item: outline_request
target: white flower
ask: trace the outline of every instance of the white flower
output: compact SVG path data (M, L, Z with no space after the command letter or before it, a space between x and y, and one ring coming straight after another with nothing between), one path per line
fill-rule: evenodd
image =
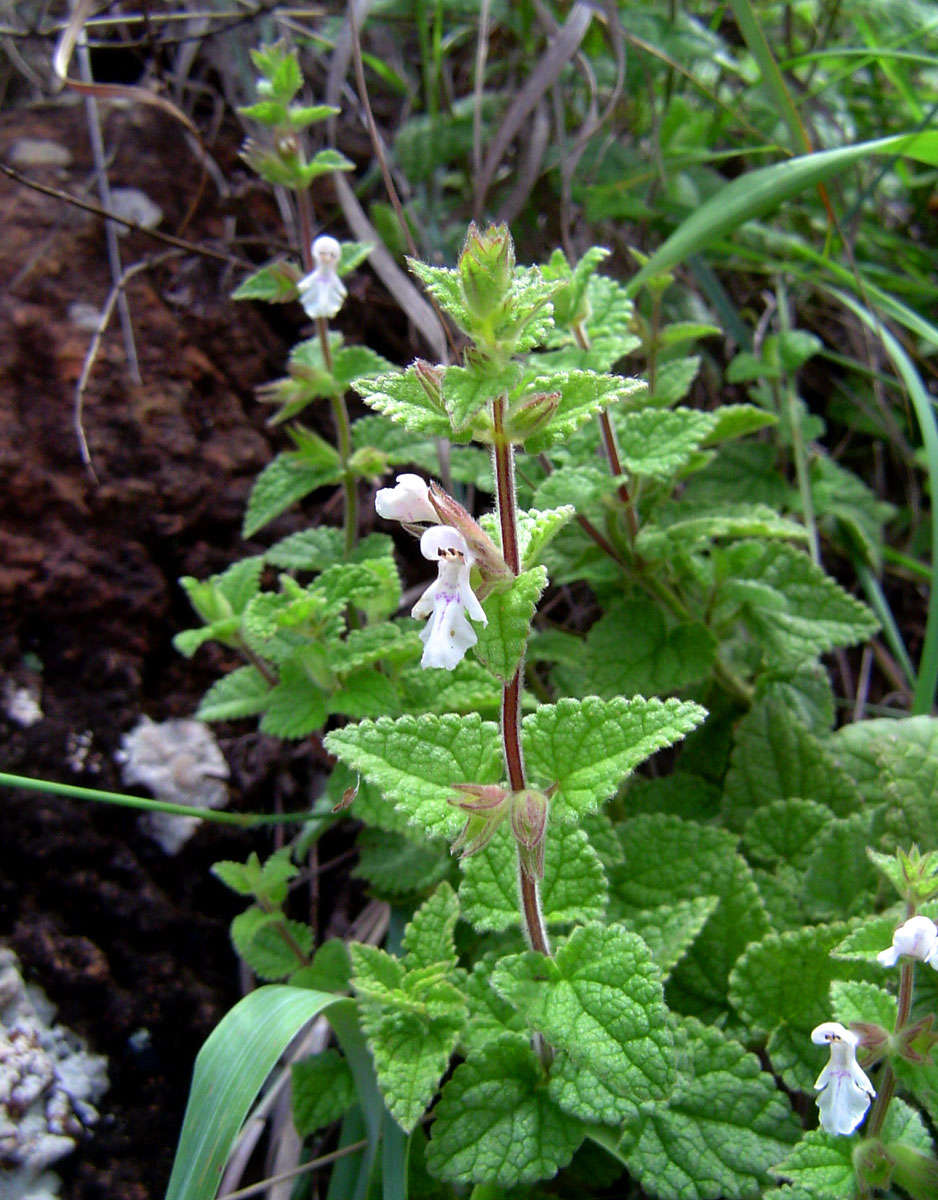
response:
M819 1045L829 1044L831 1055L830 1061L821 1072L814 1086L819 1093L817 1100L821 1126L829 1133L839 1135L851 1135L862 1121L876 1093L868 1077L858 1064L856 1057L857 1035L838 1022L826 1022L816 1027L811 1034L812 1041Z
M375 509L379 516L386 519L409 523L424 522L439 523L439 517L429 500L429 488L426 482L418 475L406 473L397 476L397 485L392 488L383 488L378 491L375 498Z
M938 928L934 922L927 917L919 915L911 918L895 930L891 947L878 953L877 960L881 965L888 967L895 966L900 956L904 955L927 963L938 971Z
M301 279L298 284L300 301L309 318L332 318L338 313L348 293L336 271L341 255L341 247L337 240L326 234L316 238L312 245L312 256L316 265L313 271Z
M435 525L421 535L420 547L424 557L438 563L438 577L426 590L411 610L411 615L417 618L429 617L428 623L420 635L425 647L420 666L454 669L462 659L467 649L479 640L466 615L487 625L486 615L470 586L469 577L474 558L461 534L451 526Z

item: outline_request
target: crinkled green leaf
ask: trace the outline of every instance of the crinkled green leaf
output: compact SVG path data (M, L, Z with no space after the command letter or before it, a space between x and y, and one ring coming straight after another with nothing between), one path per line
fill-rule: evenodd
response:
M748 853L755 858L773 864L784 862L803 868L811 856L821 833L835 817L828 806L811 800L787 799L773 801L755 810L745 825L744 844Z
M508 1033L524 1033L527 1027L523 1017L495 991L491 983L491 975L498 957L494 954L485 954L475 964L465 983L465 992L469 1006L469 1018L463 1034L462 1042L467 1055L472 1056L492 1042Z
M691 702L649 699L638 696L628 700L617 698L606 702L594 696L579 700L566 698L553 705L543 705L523 722L523 740L529 771L539 787L559 785L551 804L551 818L563 823L596 809L613 794L624 778L644 759L681 738L705 718L705 710Z
M852 645L871 637L880 625L866 606L850 595L800 551L779 542L744 542L721 548L718 553L717 568L724 581L721 592L721 605L739 606L740 615L754 637L763 646L766 660L774 665L794 664L840 646Z
M367 880L379 897L398 897L414 892L422 892L439 882L448 872L451 859L445 844L439 842L415 841L403 834L374 828L365 828L358 839L359 862L352 875Z
M605 698L623 695L667 693L709 676L715 658L716 640L701 622L689 622L668 626L659 607L649 600L637 599L611 602L606 612L589 630L581 663L589 681L589 690Z
M631 930L639 934L648 946L663 978L667 979L676 965L685 955L719 905L721 899L716 896L697 896L650 909L635 910L623 923Z
M305 1138L342 1117L355 1101L356 1095L353 1077L346 1061L337 1050L329 1049L293 1063L291 1067L291 1094L294 1125L299 1137Z
M647 558L670 558L678 547L684 551L696 545L716 539L746 539L756 537L767 539L805 539L807 535L802 525L781 516L763 503L720 504L708 511L706 507L685 498L660 509L655 513L654 520L641 529L635 547Z
M881 569L883 538L883 525L896 515L896 507L880 500L872 490L852 472L825 457L817 456L811 463L811 492L816 516L821 528L849 550L858 551L869 565L879 573Z
M854 814L850 817L831 820L817 838L805 870L803 901L809 914L816 919L843 918L868 911L871 897L875 894L877 879L875 869L867 857L866 848L874 841L873 814L867 811Z
M353 943L350 947L353 966L353 980L360 1006L362 1024L374 1061L378 1082L389 1111L406 1132L414 1127L430 1103L454 1049L466 1015L466 1002L460 991L445 979L445 963L434 976L419 970L407 970L404 964L377 948Z
M668 411L648 408L622 414L616 422L622 467L631 473L659 479L669 479L682 469L716 426L717 418L715 413L683 408L678 408Z
M482 604L489 624L477 627L478 640L474 652L481 662L505 683L512 679L523 657L533 615L539 598L547 583L547 573L542 565L523 572L513 580L508 589L491 593Z
M898 1006L896 996L873 983L862 981L835 981L830 986L830 994L833 1018L847 1026L855 1022L875 1023L889 1031L894 1029Z
M195 714L199 720L208 721L234 720L262 712L267 705L272 686L254 666L245 666L236 669L220 679L206 692Z
M458 810L448 802L455 782L495 783L502 777L503 767L498 727L473 713L461 718L455 714L406 716L394 720L385 717L330 732L325 739L326 748L382 790L416 824L421 825L431 836L454 837L463 821Z
M436 299L444 311L448 313L460 328L464 329L470 324L471 320L466 304L459 272L455 269L432 266L413 258L408 257L407 262L409 268L419 279L428 293Z
M393 681L372 667L364 667L347 674L340 687L329 698L328 705L330 712L357 719L380 716L397 710L397 691Z
M852 1157L855 1142L850 1138L833 1136L819 1129L809 1131L787 1156L772 1167L772 1175L791 1181L805 1189L813 1200L840 1200L855 1195L855 1179Z
M320 526L292 534L280 540L264 554L264 558L276 567L287 570L320 571L342 559L344 554L344 535L342 529Z
M525 1039L508 1034L459 1066L444 1088L436 1110L427 1156L428 1165L433 1175L455 1182L491 1183L505 1188L551 1178L568 1162L585 1135L582 1123L562 1113L543 1086L543 1070Z
M615 919L631 920L643 913L678 901L717 896L720 902L673 973L669 986L685 1010L708 1016L725 1005L727 982L733 964L749 942L761 936L768 925L751 871L736 851L736 838L724 830L661 814L648 814L635 817L618 827L624 852L624 864L610 869L610 915Z
M633 776L628 782L625 793L625 807L630 817L643 813L669 814L695 821L705 821L717 815L720 807L720 793L713 783L701 776L685 770L679 770L671 774L657 777Z
M724 796L724 817L731 828L742 829L752 813L773 800L795 798L812 800L824 804L840 817L859 809L861 801L852 781L826 748L792 713L789 707L775 698L767 697L753 707L738 724L730 768L726 776Z
M536 375L525 385L530 392L560 392L560 398L557 409L546 426L525 440L525 449L532 454L536 454L567 438L594 414L611 405L627 400L631 401L646 390L645 381L612 375L605 375L590 371L568 371L550 375Z
M338 482L341 474L337 452L329 446L329 454L324 449L315 460L311 455L292 451L281 452L258 476L250 493L243 523L242 535L247 539L296 502L320 487Z
M680 1024L677 1040L678 1072L675 1090L667 1102L642 1104L637 1114L627 1120L618 1149L630 1171L649 1192L666 1200L714 1200L724 1197L758 1200L769 1179L769 1170L799 1136L799 1124L771 1076L761 1070L757 1057L716 1028L709 1028L690 1018Z
M278 683L270 690L260 726L261 730L276 737L287 739L303 737L323 727L329 710L329 699L326 693L312 681L300 662L288 662L283 665Z
M901 909L895 905L888 912L871 917L857 926L833 946L831 952L835 958L860 963L875 964L877 954L891 945L893 932L904 920Z
M591 505L616 489L617 483L607 470L585 464L555 469L537 488L534 495L535 503L540 506L566 505L581 513Z
M381 661L392 663L407 662L420 655L421 644L415 631L390 623L383 623L350 630L345 641L332 647L330 651L330 665L339 674L373 665Z
M417 666L404 668L397 676L396 680L401 694L401 706L403 711L415 714L477 711L481 713L496 714L501 706L502 688L488 671L473 659L466 658L442 680L443 672L425 670Z
M716 424L701 444L705 446L715 446L725 441L741 437L777 423L777 418L765 410L750 404L725 404L715 410Z
M454 929L460 914L460 907L456 894L448 884L443 883L436 890L417 910L405 930L402 943L405 954L405 964L408 970L443 964L451 971L456 965L457 959L454 944Z
M544 919L549 925L592 920L604 916L607 894L606 878L601 862L582 829L550 825L547 835L544 876L541 886L541 905ZM464 916L479 931L499 931L516 926L519 922L517 846L507 827L503 826L485 849L462 861L463 878L459 891Z
M390 419L407 427L411 432L436 437L453 437L450 419L442 404L432 400L419 381L416 370L412 367L402 372L396 371L366 379L360 379L355 382L354 388L370 406Z
M355 164L339 151L331 148L318 150L311 160L300 169L300 175L302 184L308 187L317 177L336 171L355 171Z
M454 430L461 431L467 428L479 411L487 406L494 397L510 390L518 382L521 372L520 364L511 361L503 371L491 375L474 366L468 367L450 366L446 368L443 380L443 402L448 413Z
M938 720L927 715L890 722L889 733L877 748L888 804L885 815L886 832L891 840L907 850L915 842L922 851L938 849L938 814L934 798L938 792Z
M674 1081L673 1047L659 973L643 940L621 927L594 924L578 927L551 959L534 951L504 958L496 966L491 980L495 989L525 1017L531 1028L544 1034L552 1045L564 1050L573 1062L593 1072L607 1087L635 1102L666 1096Z
M251 970L261 978L267 980L282 979L304 964L302 956L311 955L313 940L312 931L308 925L286 918L279 913L269 913L253 905L233 919L231 926L231 938L237 952Z
M299 275L294 265L282 260L263 267L249 275L232 294L233 300L258 300L270 303L284 302L296 298Z
M834 979L868 979L876 977L870 968L833 959L829 953L843 938L848 928L845 923L833 923L767 935L748 947L733 970L730 981L730 1000L740 1015L755 1034L783 1030L786 1036L778 1043L779 1057L773 1057L773 1065L789 1087L809 1090L823 1063L819 1063L820 1049L809 1040L812 1029L830 1018L829 988Z
M654 388L648 398L648 403L659 408L668 407L676 403L687 395L699 370L701 359L698 354L670 360L659 364L656 374Z

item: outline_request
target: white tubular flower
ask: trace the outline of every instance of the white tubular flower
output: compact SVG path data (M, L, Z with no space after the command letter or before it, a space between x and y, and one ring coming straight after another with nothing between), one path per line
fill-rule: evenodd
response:
M881 965L888 967L895 966L900 956L907 956L927 963L938 971L938 928L934 922L927 917L919 915L911 918L895 930L891 947L878 953L877 960Z
M830 1045L831 1060L821 1072L814 1086L819 1093L816 1100L822 1128L834 1135L848 1135L853 1133L861 1123L876 1093L868 1077L858 1064L856 1057L857 1035L837 1022L826 1022L816 1027L811 1034L812 1041L819 1045Z
M437 525L426 530L420 538L421 551L425 558L438 563L438 577L426 590L411 610L411 616L430 619L420 635L425 647L420 666L453 670L463 658L467 649L479 640L466 617L487 624L487 618L470 585L469 578L474 558L461 534L451 526Z
M392 488L383 488L378 491L375 498L375 508L378 515L386 519L409 523L429 522L435 524L439 524L439 516L429 500L429 486L419 475L405 473L397 476L397 485Z
M314 270L300 280L298 285L300 301L309 318L332 318L338 313L347 295L347 290L337 274L337 268L341 255L341 248L337 239L323 234L312 243L312 255L315 265Z

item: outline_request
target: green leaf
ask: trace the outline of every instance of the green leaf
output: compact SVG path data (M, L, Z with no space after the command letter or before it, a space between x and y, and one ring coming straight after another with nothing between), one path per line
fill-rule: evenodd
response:
M589 629L581 662L590 682L590 690L607 699L620 695L667 693L709 676L715 657L716 643L712 634L700 622L690 622L668 626L659 607L648 599L611 602L604 616Z
M349 674L329 699L328 704L330 712L358 719L378 716L397 710L397 690L391 679L372 668L362 668Z
M799 1137L799 1125L771 1075L761 1071L757 1057L716 1028L709 1028L690 1018L678 1025L677 1050L680 1067L674 1092L666 1103L643 1104L636 1115L627 1119L618 1151L634 1177L652 1194L682 1200L715 1200L719 1197L758 1200L769 1180L769 1170Z
M569 1161L585 1134L581 1123L561 1113L543 1085L543 1070L524 1039L509 1035L491 1044L459 1066L443 1090L432 1129L427 1158L430 1171L441 1179L457 1182L490 1183L506 1188L550 1178Z
M550 826L547 835L544 874L541 886L541 904L544 920L549 925L585 922L604 916L607 894L606 878L601 862L583 830L574 827ZM507 827L503 826L486 848L462 861L463 877L459 892L464 917L479 931L500 931L519 925L517 846Z
M820 834L835 817L828 806L811 800L788 799L772 801L755 810L745 826L744 843L749 854L755 858L772 864L787 863L802 869L811 857Z
M716 424L701 444L705 446L715 446L723 442L744 436L777 423L777 418L765 410L749 404L725 404L715 410Z
M457 959L454 943L454 930L460 914L460 907L456 894L448 884L443 883L436 890L417 910L405 930L402 943L405 954L405 965L408 970L443 965L450 971L456 967Z
M577 928L551 958L533 951L503 958L496 966L491 980L496 990L523 1015L531 1028L544 1034L552 1046L565 1051L572 1063L594 1074L605 1087L634 1103L667 1095L674 1082L673 1046L664 1003L660 976L642 939L620 927L592 924ZM560 1103L564 1088L556 1096Z
M547 573L542 565L524 572L515 578L507 590L494 592L482 603L489 623L477 629L478 639L474 652L481 662L505 683L512 679L523 657L533 615L539 598L547 583Z
M622 414L616 422L622 467L633 474L660 479L669 479L676 475L688 462L717 424L716 414L683 408L666 411L650 408Z
M581 701L567 698L553 705L542 705L523 721L523 744L531 776L543 787L559 785L551 804L551 818L564 824L598 808L613 792L634 767L660 749L679 740L705 718L705 710L691 702L637 698L626 700L619 698L607 702L591 696Z
M354 1034L353 1004L348 1000L314 991L286 986L265 986L249 994L227 1014L211 1034L198 1055L166 1200L214 1200L219 1180L238 1133L263 1084L292 1039L310 1021L326 1010L339 1023L344 1042Z
M234 720L262 712L268 704L272 686L254 666L245 666L236 669L214 683L203 698L195 714L198 720L211 721Z
M339 674L369 666L381 661L392 663L408 662L419 655L422 647L418 637L414 631L392 624L378 624L350 630L345 641L333 647L330 653L330 665Z
M435 971L407 970L401 962L377 948L353 943L350 947L354 971L353 980L361 1008L362 1024L374 1061L380 1088L390 1112L405 1131L410 1131L422 1117L450 1060L466 1015L466 1002L460 991L444 979L446 963Z
M447 849L443 843L416 842L402 834L374 828L365 828L358 838L359 863L351 874L367 881L380 898L397 898L413 892L422 892L435 885L448 873L451 860Z
M659 365L656 373L654 390L647 398L647 403L657 408L666 408L677 403L687 395L699 371L701 359L699 355L667 360Z
M281 452L258 476L250 493L243 523L242 534L247 539L282 513L294 503L320 487L338 482L341 477L338 453L324 441L314 450Z
M290 739L304 737L324 726L329 709L327 696L311 678L300 662L287 662L282 667L279 681L269 693L260 727L262 731L279 738Z
M875 1023L890 1031L894 1029L898 1006L896 997L881 987L869 982L859 981L834 981L830 988L831 1005L834 1019L847 1026L855 1022Z
M557 443L565 440L591 416L610 405L635 398L646 390L647 385L641 380L609 375L603 375L590 371L571 371L550 375L538 375L525 383L526 390L533 392L559 392L561 397L557 409L546 427L524 441L527 453L537 454Z
M233 300L258 300L270 303L285 302L296 298L299 273L294 265L282 260L263 267L246 278L232 294Z
M443 377L443 402L451 420L453 430L459 432L467 429L476 415L490 403L495 396L505 393L516 385L521 373L520 363L511 362L501 371L491 375L477 366L464 367L448 366Z
M325 739L326 748L381 789L412 822L422 826L431 836L454 837L463 821L459 811L448 802L455 782L496 783L502 778L503 767L498 727L473 713L461 718L453 713L440 716L428 714L418 718L409 715L395 720L385 717L330 732Z
M780 515L766 505L758 503L721 504L711 510L692 499L683 499L656 510L654 520L641 529L635 545L644 557L666 559L673 557L676 550L687 551L697 545L717 539L746 539L757 537L767 539L805 539L807 535L803 526ZM747 541L746 545L764 545ZM722 548L717 553L726 554Z
M736 838L724 830L661 814L649 814L635 817L621 825L619 831L624 853L624 864L610 869L610 915L613 919L640 920L644 912L681 901L716 896L720 902L672 976L669 989L680 997L682 1005L707 1016L724 1007L729 972L748 943L764 934L767 922L751 871L736 851Z
M787 704L767 695L739 722L729 770L726 777L724 799L724 816L730 828L743 829L751 813L774 800L794 798L807 799L824 804L838 816L845 816L859 808L861 801L852 781L824 745L792 713Z
M287 123L287 110L285 104L275 100L263 100L250 105L238 107L237 112L243 117L270 126L283 125Z
M889 838L907 850L914 842L924 851L938 848L938 815L935 811L935 796L938 789L938 767L935 760L938 749L938 720L926 715L890 722L888 737L884 737L878 748L878 757L888 800L885 822Z
M866 849L874 839L873 814L867 811L857 813L848 818L830 821L818 838L807 863L803 885L803 901L809 914L816 919L842 918L869 911L870 897L876 892L877 875L867 856Z
M260 978L267 980L280 980L303 964L303 956L311 955L313 936L309 926L286 918L281 914L267 912L253 905L233 919L231 926L231 937L237 953Z
M783 543L745 542L721 548L716 555L717 570L724 582L721 591L721 606L739 606L740 615L772 665L793 665L839 646L852 645L872 636L880 626L868 608L846 592L804 554Z
M648 946L663 979L667 979L676 965L686 954L720 904L719 896L698 896L653 908L636 911L623 923L632 931L638 934Z
M322 175L337 171L350 171L355 170L355 164L344 155L332 148L326 148L317 152L310 161L300 169L300 176L303 184L307 186Z
M408 257L407 262L409 268L421 282L428 293L437 300L440 306L453 320L460 329L465 329L472 322L466 304L459 272L453 269L432 266L414 258Z
M465 983L464 989L469 1006L469 1019L463 1033L462 1044L467 1056L472 1057L490 1043L509 1033L525 1034L526 1026L523 1017L496 992L491 983L491 977L498 955L489 953L482 956L475 964L471 973Z
M849 927L844 923L834 923L767 935L747 948L733 970L730 982L730 1000L753 1033L765 1035L782 1029L786 1036L768 1047L775 1068L789 1087L809 1091L819 1069L819 1049L810 1041L811 1029L830 1018L829 990L833 979L875 979L870 968L833 959L829 953L843 938Z
M444 407L441 399L432 397L421 384L415 368L410 366L405 372L394 371L372 378L356 380L354 388L372 408L394 421L404 425L412 432L437 437L452 437L453 433L449 416Z
M321 104L308 106L295 104L289 107L289 121L292 128L296 130L305 129L310 125L340 114L341 110L334 105Z
M617 486L616 478L606 469L584 465L556 468L537 488L534 495L535 503L541 506L565 505L575 511L582 512L615 490Z
M817 1128L807 1133L788 1155L773 1167L772 1174L804 1187L813 1200L844 1200L844 1197L855 1195L855 1178L852 1157L855 1142L850 1138L833 1136Z
M320 526L294 533L279 541L265 553L264 558L278 568L301 571L319 571L341 560L344 554L344 537L341 529L324 526Z
M291 1067L291 1093L294 1125L299 1138L305 1138L342 1117L355 1101L355 1087L353 1077L345 1059L335 1049L328 1049L317 1054L293 1063Z

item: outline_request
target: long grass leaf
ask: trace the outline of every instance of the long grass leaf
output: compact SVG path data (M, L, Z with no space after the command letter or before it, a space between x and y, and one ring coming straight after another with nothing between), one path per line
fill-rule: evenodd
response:
M921 432L929 480L929 492L932 497L938 496L938 427L932 401L911 359L897 339L885 328L879 318L852 297L835 288L827 288L828 292L858 317L880 340L905 385ZM925 636L920 657L912 704L912 714L919 715L930 713L934 703L938 672L938 522L931 513L931 574Z
M287 1046L304 1025L321 1013L345 1014L354 1009L353 1002L344 997L283 985L261 987L241 1000L214 1029L197 1056L190 1094L166 1200L214 1200L225 1164L236 1137L261 1088Z
M697 251L749 221L775 210L787 200L849 166L873 155L905 155L938 166L938 131L919 134L903 134L802 156L748 172L724 186L680 225L627 285L633 295L645 281L673 267Z

